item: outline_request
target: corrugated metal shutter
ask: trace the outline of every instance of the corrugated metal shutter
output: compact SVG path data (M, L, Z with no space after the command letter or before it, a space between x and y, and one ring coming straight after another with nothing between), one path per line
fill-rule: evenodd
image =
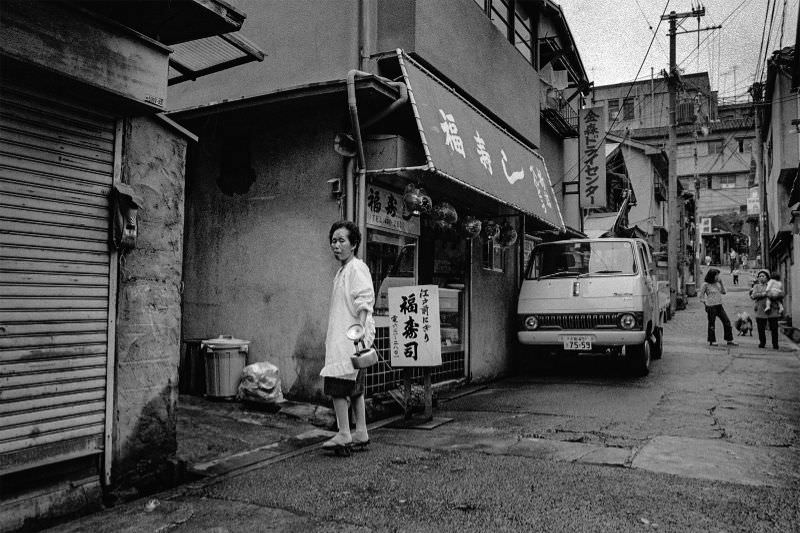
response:
M109 195L114 173L115 118L66 94L48 94L4 83L0 87L0 474L71 457L102 452L103 446L107 364L109 281Z

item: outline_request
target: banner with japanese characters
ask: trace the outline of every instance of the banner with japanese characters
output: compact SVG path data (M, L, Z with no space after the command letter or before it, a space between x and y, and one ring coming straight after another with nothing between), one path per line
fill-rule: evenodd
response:
M368 227L381 228L416 236L420 236L420 217L411 217L407 220L402 217L402 194L398 193L373 185L368 185L367 192L366 222Z
M512 207L546 222L558 229L564 229L564 224L544 160L540 155L508 133L437 79L423 70L405 55L400 55L401 66L415 112L420 133L429 165L439 173L462 183Z
M580 174L580 184L581 208L598 207L606 207L606 164L605 141L606 118L604 106L581 109L579 116Z
M393 368L402 367L428 367L442 365L438 285L421 285L419 286L393 287L389 288L389 335L390 363Z

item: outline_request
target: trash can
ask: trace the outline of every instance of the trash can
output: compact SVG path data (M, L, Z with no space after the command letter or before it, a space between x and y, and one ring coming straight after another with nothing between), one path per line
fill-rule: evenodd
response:
M228 335L220 335L219 337L203 340L201 345L204 356L206 384L206 395L211 398L230 399L236 396L239 382L241 377L242 371L246 364L246 357L249 350L250 341L238 339Z
M696 285L694 282L687 282L686 285L686 292L688 297L695 297L697 296L697 292Z

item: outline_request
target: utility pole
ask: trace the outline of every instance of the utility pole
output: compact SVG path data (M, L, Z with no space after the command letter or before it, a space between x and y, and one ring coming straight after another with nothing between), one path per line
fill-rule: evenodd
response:
M679 76L676 63L676 34L689 33L716 29L722 26L717 26L694 30L677 31L678 25L688 18L699 18L706 15L704 6L699 6L690 12L678 13L674 11L661 17L661 20L668 20L670 45L669 51L670 59L668 75L669 101L669 138L667 151L669 160L668 187L668 211L669 227L667 256L668 254L668 270L670 294L670 312L674 313L676 309L678 288L678 251L679 235L681 231L680 212L678 203L677 154L677 126L676 122L677 90L679 82Z
M766 203L766 181L762 162L761 119L763 88L763 84L759 82L755 82L750 89L753 101L754 109L755 141L755 145L753 151L755 163L755 180L759 188L759 224L761 261L760 268L770 268L767 259L769 236L769 222Z
M698 135L697 128L695 128L694 135L694 189L695 193L694 210L694 220L695 232L694 253L695 255L693 276L696 290L699 290L700 270L700 264L702 256L700 252L702 243L702 238L699 213L700 183L698 169L697 139Z

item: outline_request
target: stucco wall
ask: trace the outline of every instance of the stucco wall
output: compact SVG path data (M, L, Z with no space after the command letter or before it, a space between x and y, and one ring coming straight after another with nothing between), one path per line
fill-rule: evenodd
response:
M505 373L510 369L516 340L516 309L518 297L518 280L519 242L506 250L505 271L501 273L482 269L482 247L480 239L474 239L471 249L471 283L472 291L470 325L470 373L473 380L484 381ZM512 222L519 233L519 228L512 218Z
M467 0L379 0L376 52L391 51L399 47L418 56L513 128L534 145L539 145L539 76L535 70L498 30L475 2Z
M331 255L327 241L330 224L339 218L339 206L330 193L329 179L343 176L344 159L333 150L333 132L341 130L346 106L338 106L335 117L323 108L315 109L308 105L302 115L270 113L268 121L255 121L251 124L223 124L198 131L202 141L190 152L188 173L183 338L204 338L225 334L251 341L248 363L267 360L277 365L281 372L284 394L289 398L309 398L321 394L321 379L318 375L324 360L324 344L331 284L337 266ZM239 142L247 143L255 180L243 194L225 195L217 186L220 175L220 155L227 134L235 134Z
M539 153L543 156L553 188L554 195L558 202L561 211L566 223L567 217L565 211L563 200L563 183L565 176L564 160L565 144L563 139L546 126L541 129L541 144ZM573 147L577 152L577 146Z
M168 461L176 449L176 420L177 382L180 341L180 284L181 280L184 212L184 177L187 140L151 118L136 118L125 122L122 175L124 181L132 186L144 202L138 212L138 235L136 248L120 255L116 334L116 387L114 429L115 460L112 472L117 486L144 486L156 480L167 467Z
M193 82L185 82L169 88L169 109L174 110L215 102L254 96L286 88L310 83L344 78L348 70L358 67L358 0L308 0L298 1L276 0L227 0L231 4L248 15L241 33L267 53L263 61L250 63L205 76Z

